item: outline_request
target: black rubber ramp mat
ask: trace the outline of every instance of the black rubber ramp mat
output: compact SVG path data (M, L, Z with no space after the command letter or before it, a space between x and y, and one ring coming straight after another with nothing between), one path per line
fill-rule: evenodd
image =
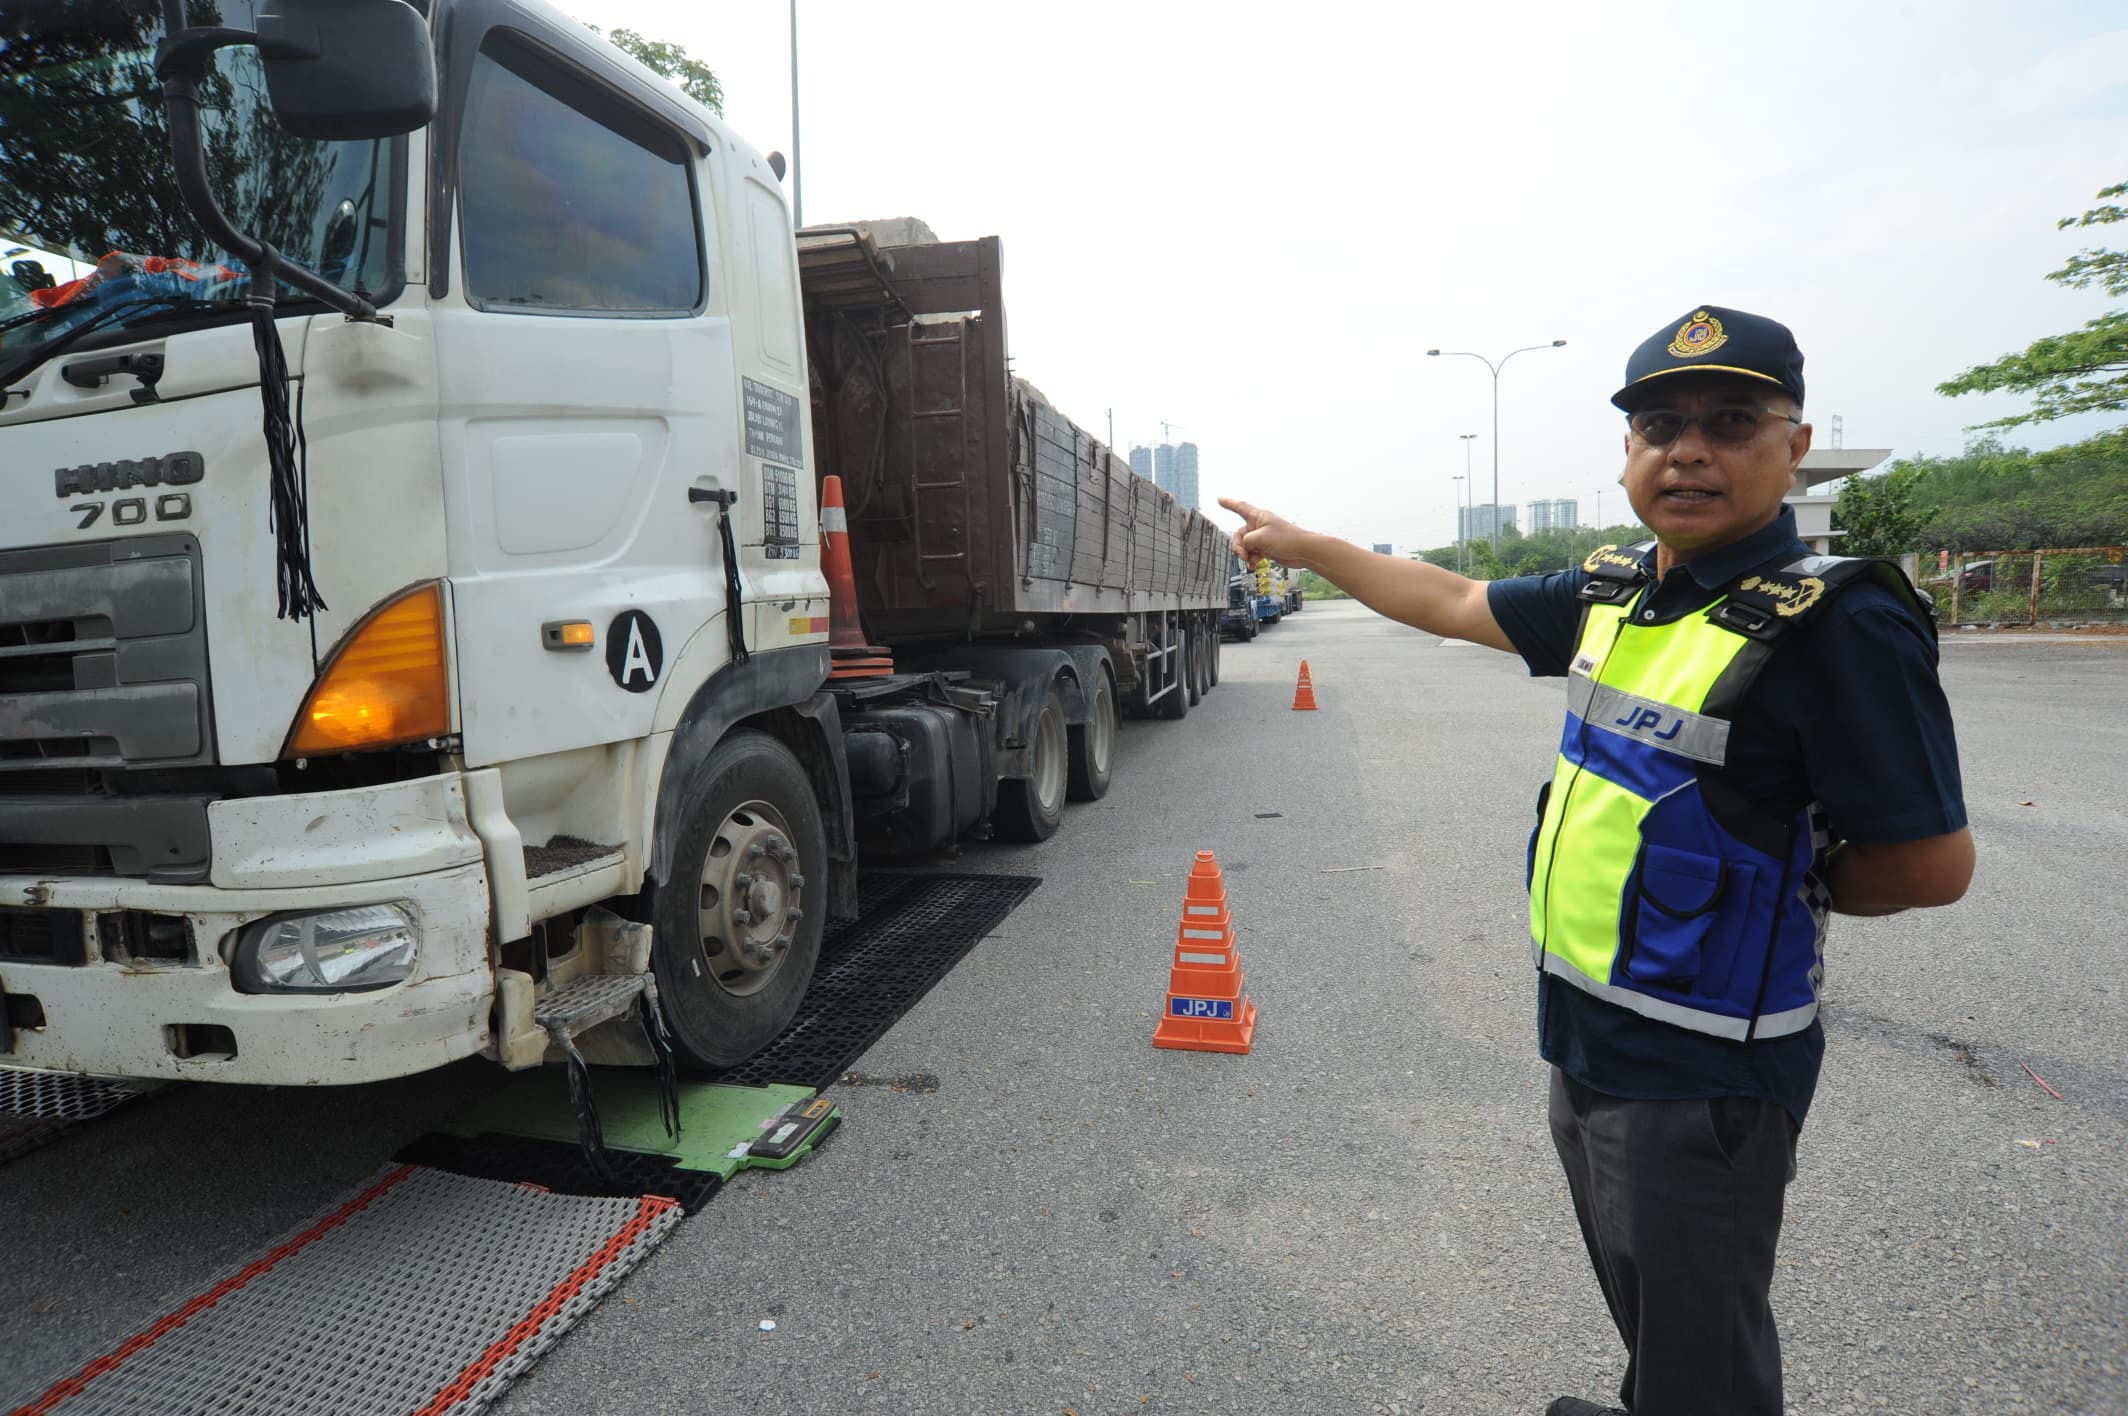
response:
M467 1137L442 1132L425 1134L406 1146L393 1158L398 1162L428 1166L465 1176L526 1184L566 1195L619 1198L649 1195L672 1198L691 1216L712 1199L724 1180L718 1173L681 1168L675 1156L649 1154L609 1143L605 1173L593 1168L577 1145L522 1136L489 1132Z
M189 1411L230 1416L284 1416L288 1413L385 1412L464 1416L484 1408L679 1223L681 1208L673 1200L585 1198L399 1164L310 1223L222 1275L148 1327L13 1408L14 1416L152 1416Z
M162 1089L166 1082L118 1079L0 1067L0 1165L48 1143L77 1126Z
M813 981L796 1018L763 1052L718 1080L733 1085L789 1084L824 1090L1041 884L1039 877L875 872L859 876L860 908L858 918L829 926Z

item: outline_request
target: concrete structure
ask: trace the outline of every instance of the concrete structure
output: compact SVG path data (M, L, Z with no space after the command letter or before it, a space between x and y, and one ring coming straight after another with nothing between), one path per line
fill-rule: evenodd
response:
M1154 474L1153 467L1153 450L1146 446L1133 446L1129 452L1128 461L1133 472L1140 477L1151 480Z
M1488 503L1458 509L1458 539L1463 541L1490 540L1495 533L1496 522L1501 531L1516 527L1517 504L1496 505Z
M1811 450L1796 471L1795 484L1785 500L1794 509L1798 535L1818 554L1838 554L1837 540L1842 533L1832 530L1831 521L1835 495L1816 491L1820 486L1871 470L1890 456L1891 449L1862 449L1834 448Z
M1578 525L1578 503L1576 499L1565 498L1533 501L1529 505L1528 530L1530 534L1557 529L1572 530Z

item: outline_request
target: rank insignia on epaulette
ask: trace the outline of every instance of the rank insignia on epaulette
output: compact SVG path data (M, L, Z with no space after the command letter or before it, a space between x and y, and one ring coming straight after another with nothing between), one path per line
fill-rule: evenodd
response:
M1645 567L1640 558L1620 550L1614 543L1597 547L1585 560L1582 568L1587 574L1597 574L1605 567L1627 572L1637 576L1645 573Z
M1786 618L1803 614L1821 599L1826 589L1824 581L1814 575L1792 580L1753 575L1737 583L1740 590L1754 592L1770 600L1777 615Z

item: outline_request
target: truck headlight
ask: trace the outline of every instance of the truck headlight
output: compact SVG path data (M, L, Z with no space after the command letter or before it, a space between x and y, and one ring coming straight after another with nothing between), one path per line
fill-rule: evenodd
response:
M411 909L399 904L384 904L268 919L251 925L240 935L230 964L237 989L249 993L334 993L378 989L404 981L411 975L418 957L418 938Z

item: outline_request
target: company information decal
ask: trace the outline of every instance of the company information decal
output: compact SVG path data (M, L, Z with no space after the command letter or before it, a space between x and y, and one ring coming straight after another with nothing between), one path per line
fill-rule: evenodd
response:
M797 469L802 463L802 441L798 399L784 391L750 378L742 379L747 453L768 463L763 469L763 536L766 559L799 559Z

